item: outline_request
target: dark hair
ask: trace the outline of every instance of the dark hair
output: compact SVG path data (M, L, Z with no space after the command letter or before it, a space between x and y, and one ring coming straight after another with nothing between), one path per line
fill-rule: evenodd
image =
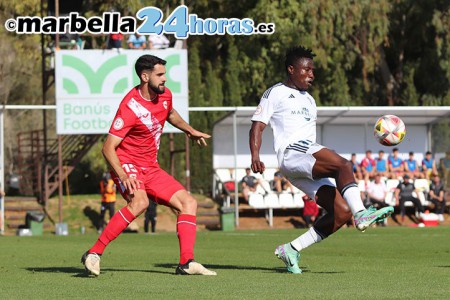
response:
M426 155L428 155L432 154L429 150L428 152L427 150Z
M135 70L139 78L143 70L153 70L156 64L166 65L166 61L158 57L151 55L146 54L138 58L135 64Z
M414 152L411 151L410 153L409 151L409 155L414 155Z
M398 148L393 148L392 152L393 151L394 152L398 151Z
M313 53L312 50L302 46L299 46L291 48L286 52L285 62L285 64L286 72L290 65L294 65L295 62L300 59L303 58L313 59L316 54Z

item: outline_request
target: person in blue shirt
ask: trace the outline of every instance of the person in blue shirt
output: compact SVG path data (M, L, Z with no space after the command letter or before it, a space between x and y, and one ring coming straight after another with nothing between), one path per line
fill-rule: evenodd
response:
M404 174L404 168L403 161L399 156L399 152L398 148L394 148L391 155L388 160L388 164L389 168L390 176L391 179L398 179L398 178L403 176Z
M386 159L384 159L384 154L386 153L382 150L380 150L378 156L376 160L376 172L382 177L389 177L388 170L388 164Z
M353 172L356 180L362 180L363 178L362 172L358 162L357 163L356 155L357 154L353 153L351 155L351 160Z
M429 151L427 151L425 155L425 157L422 161L422 169L424 177L429 180L433 177L437 175L438 175L437 169L436 166L435 161L432 157L432 153Z
M367 149L366 154L366 155L362 160L360 165L364 179L367 185L370 179L371 181L374 177L376 172L375 167L376 163L374 159L372 157L372 151Z
M130 35L127 42L129 49L136 49L140 50L148 48L147 47L147 45L145 36L140 35L137 33Z
M414 158L414 152L409 152L409 157L408 159L404 161L404 165L405 171L411 178L422 178L424 177L422 173L420 172L418 163L417 162Z

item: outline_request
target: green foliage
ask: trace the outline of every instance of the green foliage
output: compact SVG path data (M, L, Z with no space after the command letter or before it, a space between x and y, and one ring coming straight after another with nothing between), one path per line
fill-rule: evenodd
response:
M83 2L82 14L89 17L114 9L124 15L133 15L141 8L147 6L158 6L167 17L181 2L187 5L191 14L196 14L201 18L252 18L256 24L263 22L276 24L275 33L270 35L233 36L229 35L199 36L190 36L187 42L189 59L189 106L256 106L263 92L272 85L285 79L284 54L287 48L301 44L311 48L315 52L316 78L311 93L320 105L397 105L450 105L450 2L446 0L417 1L413 0L347 1L319 0L315 1L299 0L253 0L232 2L217 0L178 1L174 0L92 0ZM15 104L42 104L40 35L18 35L7 33L2 25L0 31L0 103ZM209 189L211 152L211 147L205 149L191 149L191 171L193 188ZM6 19L21 15L40 15L40 0L0 1L0 23L4 24ZM34 128L42 119L42 114L21 114L22 122L13 122L17 116L12 116L8 123L7 145L15 145L15 132ZM223 113L196 113L191 113L190 123L197 129L210 133L214 123ZM160 162L164 167L169 166L168 136L163 136L161 147ZM176 177L184 180L184 157L176 154ZM88 47L99 48L104 42L105 36L88 37ZM183 135L175 135L175 145L178 150L186 147ZM92 157L90 162L97 173L101 168L93 164L104 159ZM47 103L53 103L53 90L49 90ZM49 113L49 128L54 128L54 118ZM15 152L11 146L8 152Z

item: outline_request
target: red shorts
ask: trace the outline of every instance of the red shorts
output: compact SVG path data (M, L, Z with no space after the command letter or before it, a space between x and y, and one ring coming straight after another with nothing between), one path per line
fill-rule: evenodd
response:
M145 190L149 198L156 203L166 205L169 203L171 198L177 191L186 189L181 184L165 171L158 167L142 168L136 167L132 164L123 164L122 167L125 172L131 177L135 177L136 179L141 181L139 190ZM112 178L114 181L124 199L129 199L129 192L125 188L115 173L111 171Z

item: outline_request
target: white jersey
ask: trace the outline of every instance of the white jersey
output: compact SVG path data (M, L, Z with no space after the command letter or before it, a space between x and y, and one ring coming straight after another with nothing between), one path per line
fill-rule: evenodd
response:
M274 138L274 148L277 153L279 163L282 155L287 146L298 141L307 141L308 144L316 142L316 130L317 110L315 100L310 94L305 91L301 91L289 87L282 83L278 83L270 88L264 93L258 106L252 118L252 121L259 121L266 124L270 124L273 130Z

